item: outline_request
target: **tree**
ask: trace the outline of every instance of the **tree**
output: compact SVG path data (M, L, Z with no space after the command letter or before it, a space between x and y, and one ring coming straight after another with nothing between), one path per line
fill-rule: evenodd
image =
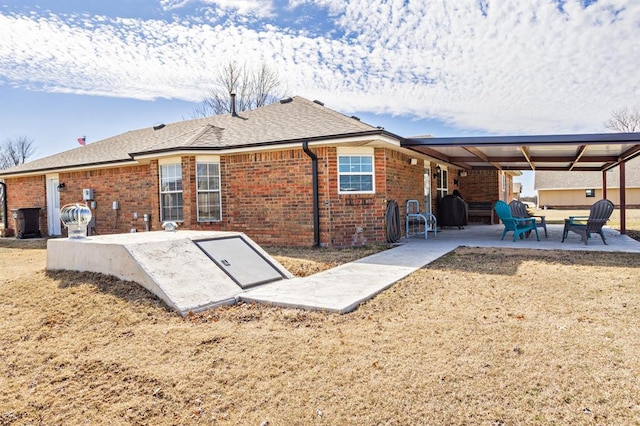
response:
M640 132L640 107L636 106L637 107L627 107L621 108L612 112L612 116L604 122L604 127L613 131L627 133Z
M217 73L215 87L211 89L201 104L193 110L192 117L195 118L232 112L231 96L233 92L236 96L236 112L244 111L270 104L284 97L281 91L281 84L277 72L272 69L264 62L258 68L250 68L245 64L239 65L236 61L231 61L222 67Z
M6 139L2 147L0 147L0 169L3 169L25 163L27 159L35 153L34 140L26 136L18 136L18 137Z

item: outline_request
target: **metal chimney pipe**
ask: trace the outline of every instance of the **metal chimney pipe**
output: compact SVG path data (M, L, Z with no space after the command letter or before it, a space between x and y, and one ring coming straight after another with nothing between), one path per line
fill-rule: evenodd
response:
M231 115L232 117L236 117L238 116L236 110L236 94L232 92L231 94L230 92L231 100Z

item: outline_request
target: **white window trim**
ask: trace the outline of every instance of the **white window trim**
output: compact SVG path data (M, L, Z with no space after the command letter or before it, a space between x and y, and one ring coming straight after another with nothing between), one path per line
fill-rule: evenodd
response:
M223 217L222 212L222 194L221 192L222 188L221 175L220 156L196 156L196 200L197 222L202 223L214 223L221 222ZM220 216L218 219L206 220L201 220L200 217L199 194L202 193L213 193L217 192L219 196L220 206ZM198 187L198 164L218 164L218 182L219 186L217 190L200 190Z
M184 181L182 185L183 189L179 191L162 191L162 174L161 170L162 166L168 165L172 165L176 164L180 165L181 172L182 174L182 163L180 157L171 157L173 158L160 159L158 162L159 201L160 210L159 215L162 221L167 221L168 219L163 218L163 205L162 198L163 194L179 193L182 194L182 214L183 218L179 220L171 220L177 222L184 222Z
M375 152L373 147L337 147L337 166L338 194L375 194ZM370 156L372 161L372 169L371 173L372 181L372 190L368 191L340 191L340 175L351 175L352 173L343 173L339 172L339 163L340 157L345 157L347 156ZM369 173L354 173L352 175L363 175Z
M436 192L440 198L442 198L449 194L448 177L449 171L447 167L441 165L437 165L437 167L440 167L440 172L436 179L436 188L437 186ZM438 179L441 182L438 186ZM444 175L445 175L446 173L446 179Z

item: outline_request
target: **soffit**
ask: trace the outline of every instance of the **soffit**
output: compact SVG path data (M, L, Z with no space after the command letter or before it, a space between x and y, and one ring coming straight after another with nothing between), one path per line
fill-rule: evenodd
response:
M523 136L429 138L408 138L401 143L403 147L431 156L466 169L496 168L502 170L577 171L599 171L611 169L620 163L640 155L640 133L608 133L602 134L555 135Z

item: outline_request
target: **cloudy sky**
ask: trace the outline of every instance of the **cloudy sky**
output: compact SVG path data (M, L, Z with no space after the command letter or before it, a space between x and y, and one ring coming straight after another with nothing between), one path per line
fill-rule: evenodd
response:
M34 139L38 157L77 147L76 138L86 134L88 143L129 130L188 118L214 82L219 67L232 60L254 64L265 61L277 71L289 94L322 100L326 106L404 136L427 134L438 136L604 132L603 123L615 109L640 104L640 1L636 0L124 0L95 1L77 0L4 0L0 6L0 141L23 135Z

